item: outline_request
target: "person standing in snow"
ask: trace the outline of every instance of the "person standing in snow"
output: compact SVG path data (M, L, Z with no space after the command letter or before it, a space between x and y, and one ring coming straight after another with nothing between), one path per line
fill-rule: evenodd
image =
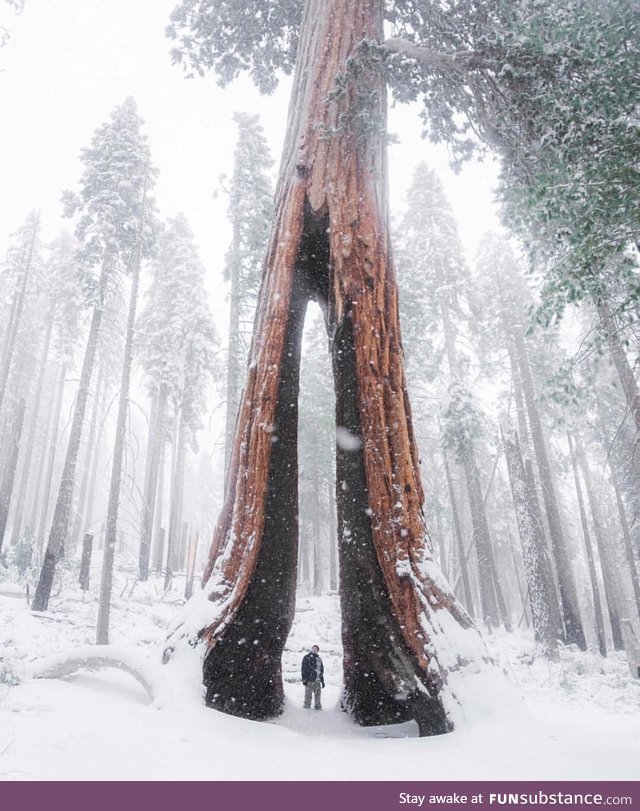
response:
M302 682L305 688L304 708L311 708L312 696L314 700L314 708L318 710L322 709L321 702L321 689L325 686L324 681L324 670L322 661L319 655L319 647L315 644L309 652L303 657L301 669Z

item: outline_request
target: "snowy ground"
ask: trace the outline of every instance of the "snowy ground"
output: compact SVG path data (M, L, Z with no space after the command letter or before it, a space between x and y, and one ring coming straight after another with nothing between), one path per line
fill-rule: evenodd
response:
M450 735L428 739L417 739L415 725L359 729L338 708L341 674L340 623L337 597L300 597L295 624L283 659L288 706L279 720L260 724L225 716L201 706L198 657L186 654L180 662L163 667L159 660L165 633L180 604L179 591L162 596L159 582L134 585L133 576L120 575L112 620L112 643L139 658L150 681L161 685L155 705L132 675L118 671L81 672L63 679L33 679L30 675L42 660L94 642L96 605L90 596L84 603L80 592L70 587L52 601L52 612L42 617L29 613L22 588L0 579L0 778L7 780L169 780L309 780L636 780L640 774L640 682L632 681L623 657L602 660L594 655L564 651L560 663L530 662L531 640L527 634L488 636L487 646L514 688L497 676L489 686L496 696L493 712L474 712ZM323 712L301 709L303 688L298 680L300 658L312 643L319 644L327 672Z

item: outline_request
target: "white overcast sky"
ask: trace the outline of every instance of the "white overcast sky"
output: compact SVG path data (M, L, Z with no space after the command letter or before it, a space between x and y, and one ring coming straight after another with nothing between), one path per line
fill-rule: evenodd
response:
M135 97L145 120L155 162L161 171L156 194L163 215L184 211L190 221L209 274L208 284L222 337L225 333L224 289L221 275L223 256L229 240L225 196L213 198L220 174L231 173L236 130L231 118L236 109L260 114L276 163L280 156L289 90L284 84L273 97L261 97L245 77L223 91L212 78L186 80L180 68L171 65L164 29L176 0L26 0L24 12L16 18L3 11L1 22L8 21L14 34L11 43L0 52L0 253L4 253L9 234L20 225L29 209L41 208L45 237L54 237L62 227L70 226L60 219L60 194L64 188L74 188L80 175L79 153L95 129L128 94ZM400 137L400 144L390 147L391 192L394 211L400 208L413 166L422 159L438 170L448 190L470 258L480 233L497 224L491 189L495 169L489 164L470 167L457 177L448 170L445 153L419 139L420 125L415 109L400 107L391 111L390 130Z

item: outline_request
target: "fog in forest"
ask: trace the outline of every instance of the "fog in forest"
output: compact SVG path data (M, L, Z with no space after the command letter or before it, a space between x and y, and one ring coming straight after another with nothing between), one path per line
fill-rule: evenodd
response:
M384 18L363 13L348 61L331 63L339 32L307 3L277 0L268 18L251 2L216 27L192 0L137 4L0 2L0 97L4 108L0 148L0 639L0 705L28 683L27 671L65 677L73 668L61 660L39 670L32 657L69 648L80 668L117 644L130 651L111 656L159 702L161 676L193 687L192 702L255 721L276 718L296 731L316 733L291 707L302 700L298 660L319 642L331 700L363 729L399 728L395 737L439 735L463 727L477 694L511 706L501 666L528 708L576 700L567 728L580 740L579 711L599 689L606 734L615 737L617 707L640 710L640 397L638 385L637 101L624 74L639 61L630 3L612 1L609 17L590 2L576 15L551 0L540 17L522 0L511 18L497 6L482 20L452 4L385 4ZM628 777L626 760L611 758L603 778ZM575 779L586 779L594 754L587 751ZM467 688L476 670L490 680L474 691ZM312 48L323 30L326 65ZM342 734L339 719L316 734ZM194 647L201 653L196 666L183 664ZM43 644L45 622L60 636ZM538 774L554 777L550 754ZM336 70L325 96L315 90ZM348 4L331 1L351 21ZM225 4L209 1L214 18ZM590 53L574 63L566 53Z

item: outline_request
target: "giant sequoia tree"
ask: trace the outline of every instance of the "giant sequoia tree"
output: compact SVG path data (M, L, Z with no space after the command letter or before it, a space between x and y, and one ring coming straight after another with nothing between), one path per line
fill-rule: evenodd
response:
M193 610L176 635L192 632L205 644L204 677L208 705L249 719L278 715L283 705L281 655L293 618L298 531L297 408L301 333L307 301L315 298L323 308L332 347L338 429L337 496L345 686L344 705L360 724L388 723L414 718L423 734L439 734L449 729L447 673L482 653L469 619L453 597L433 561L422 512L423 497L404 374L395 277L388 237L385 144L386 89L379 56L386 7L395 6L401 14L406 3L386 4L379 0L317 0L244 3L186 0L175 11L170 32L179 44L178 52L200 72L213 66L223 81L247 68L263 90L273 87L275 69L295 70L286 141L276 194L274 224L264 268L245 390L239 410L224 506L211 549L223 551L206 566L198 610Z

